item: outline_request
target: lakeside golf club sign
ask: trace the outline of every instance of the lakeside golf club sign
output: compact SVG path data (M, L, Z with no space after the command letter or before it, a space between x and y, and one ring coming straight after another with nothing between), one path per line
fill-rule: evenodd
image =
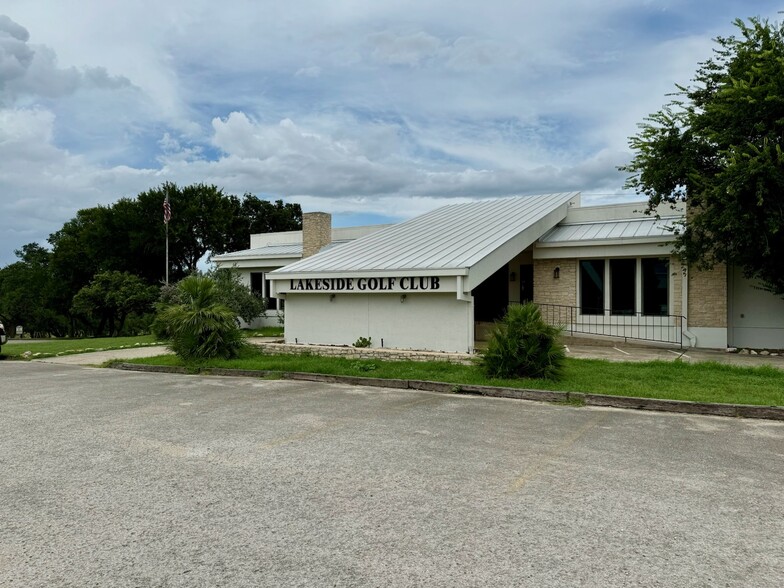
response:
M441 290L441 278L437 276L404 276L402 277L393 277L323 278L293 279L287 280L289 286L286 291L291 292L401 292L436 291Z

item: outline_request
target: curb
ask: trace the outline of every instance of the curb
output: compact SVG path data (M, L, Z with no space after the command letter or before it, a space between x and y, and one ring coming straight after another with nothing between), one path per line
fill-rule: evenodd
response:
M772 406L727 404L620 396L585 393L474 385L463 385L432 381L391 379L298 372L212 368L199 369L194 372L182 367L119 363L110 367L128 371L201 375L252 377L256 378L276 376L282 379L328 383L332 383L456 394L460 394L555 403L572 403L578 405L714 416L762 419L784 421L784 407Z

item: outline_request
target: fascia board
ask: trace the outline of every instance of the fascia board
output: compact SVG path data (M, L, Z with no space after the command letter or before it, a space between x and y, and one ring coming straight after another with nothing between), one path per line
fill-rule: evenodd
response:
M298 261L298 258L277 258L279 259L267 258L261 259L245 258L247 259L213 260L218 267L235 267L239 269L259 268L264 269L272 268L277 269L285 265Z
M667 256L673 254L671 249L666 246L672 242L663 240L658 242L632 243L608 242L601 244L582 245L566 247L541 247L537 245L533 251L533 259L556 259L618 257L657 256Z
M459 268L431 270L425 269L403 270L374 270L342 272L341 271L321 272L301 272L291 273L285 272L285 267L274 271L268 274L268 279L273 280L288 280L309 279L332 278L337 277L352 278L375 277L379 278L392 277L410 277L449 276L468 275L468 269Z
M586 241L569 241L547 242L535 242L535 249L565 248L578 247L605 246L625 245L670 243L674 241L672 237L668 235L663 236L641 237L634 237L615 239L606 239Z

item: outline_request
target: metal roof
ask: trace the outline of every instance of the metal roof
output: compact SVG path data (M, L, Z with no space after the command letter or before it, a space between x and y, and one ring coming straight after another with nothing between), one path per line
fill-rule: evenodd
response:
M590 222L567 224L561 223L539 239L538 245L561 244L580 242L601 241L634 240L653 239L672 236L672 227L683 218L679 216L673 217L631 219L600 222Z
M569 202L579 196L578 192L486 200L444 206L425 214L370 234L337 248L325 250L315 255L271 272L275 274L401 270L437 270L470 268L530 228L535 235L531 242L565 217L565 208ZM563 215L552 222L546 218L560 208L564 207ZM541 221L545 221L540 228L535 225Z
M286 258L297 257L301 257L302 253L302 243L291 243L289 244L271 245L250 249L243 250L214 256L212 260L219 261L226 261L235 259L258 258L275 258L282 257Z

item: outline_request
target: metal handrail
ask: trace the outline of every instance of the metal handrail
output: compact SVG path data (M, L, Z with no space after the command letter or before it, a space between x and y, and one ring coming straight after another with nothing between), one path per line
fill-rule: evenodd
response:
M595 310L590 314L583 314L578 306L536 303L544 320L550 324L561 326L569 334L584 334L615 337L621 337L625 340L630 339L675 344L683 347L683 328L686 323L685 317L681 315L649 315L638 312L613 313L612 309Z

